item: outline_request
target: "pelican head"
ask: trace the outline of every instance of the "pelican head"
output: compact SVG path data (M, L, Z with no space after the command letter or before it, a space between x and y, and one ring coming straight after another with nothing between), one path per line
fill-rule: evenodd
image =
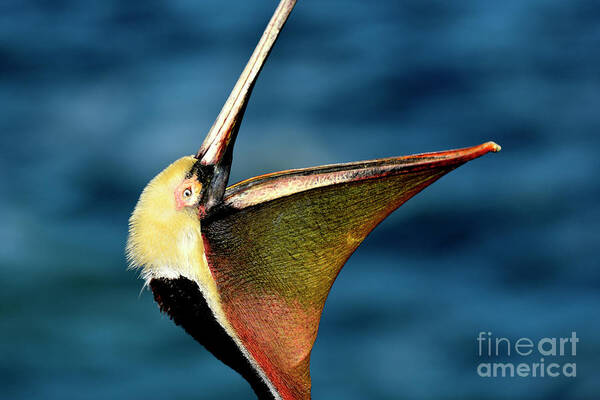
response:
M203 260L203 247L198 215L202 206L201 202L204 192L204 185L195 167L197 160L190 155L179 159L172 163L149 182L141 194L130 219L128 241L126 250L131 268L142 268L142 275L147 282L155 277L177 278L181 275L197 281L199 277L199 268Z

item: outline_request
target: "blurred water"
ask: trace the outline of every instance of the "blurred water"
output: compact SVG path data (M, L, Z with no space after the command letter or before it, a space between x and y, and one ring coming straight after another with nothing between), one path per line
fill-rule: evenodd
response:
M600 325L598 318L600 271L597 255L600 233L599 135L600 77L600 6L593 0L506 0L502 2L419 0L377 2L326 0L315 2L300 1L259 80L236 146L232 181L275 170L461 147L495 139L504 151L473 162L441 180L391 216L367 240L347 264L328 301L312 359L314 399L595 399L599 393ZM161 314L132 272L126 272L123 251L129 214L145 182L175 158L195 152L239 74L275 6L275 1L171 1L121 2L4 0L0 5L0 244L0 333L0 397L9 399L254 398L248 385ZM578 335L577 378L542 378L484 379L477 376L476 336L479 330L510 338Z

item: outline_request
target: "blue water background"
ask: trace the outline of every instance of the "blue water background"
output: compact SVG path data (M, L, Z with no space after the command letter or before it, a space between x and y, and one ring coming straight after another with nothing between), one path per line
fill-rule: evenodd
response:
M463 166L411 200L374 231L347 264L333 288L324 313L312 359L313 395L314 399L597 399L600 392L600 264L597 257L600 243L600 4L593 0L408 1L300 0L256 86L236 147L232 182L270 171L463 147L495 139L504 149ZM4 0L0 4L0 298L0 399L251 399L249 386L160 313L134 272L127 271L123 253L129 215L144 184L175 158L195 152L220 109L275 6L275 1L73 1ZM482 330L513 339L578 335L577 378L478 378L476 335Z

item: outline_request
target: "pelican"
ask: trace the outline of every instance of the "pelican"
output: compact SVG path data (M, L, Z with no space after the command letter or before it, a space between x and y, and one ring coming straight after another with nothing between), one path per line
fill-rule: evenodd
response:
M281 0L248 63L197 153L177 159L150 181L141 194L130 219L126 252L131 268L139 269L161 310L215 356L243 376L249 383L259 399L311 399L310 354L317 335L322 310L333 283L344 264L368 234L391 213L412 197L444 175L465 163L489 152L498 152L500 147L492 142L462 149L282 171L251 178L227 187L232 160L234 143L255 82L296 1Z

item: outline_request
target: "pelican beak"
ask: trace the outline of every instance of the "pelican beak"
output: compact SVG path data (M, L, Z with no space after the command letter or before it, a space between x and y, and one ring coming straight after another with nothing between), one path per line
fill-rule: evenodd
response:
M234 143L240 126L253 88L260 72L278 36L297 0L281 0L252 55L218 116L206 137L196 156L204 170L212 175L203 200L204 206L207 213L221 201L227 185L231 166Z

